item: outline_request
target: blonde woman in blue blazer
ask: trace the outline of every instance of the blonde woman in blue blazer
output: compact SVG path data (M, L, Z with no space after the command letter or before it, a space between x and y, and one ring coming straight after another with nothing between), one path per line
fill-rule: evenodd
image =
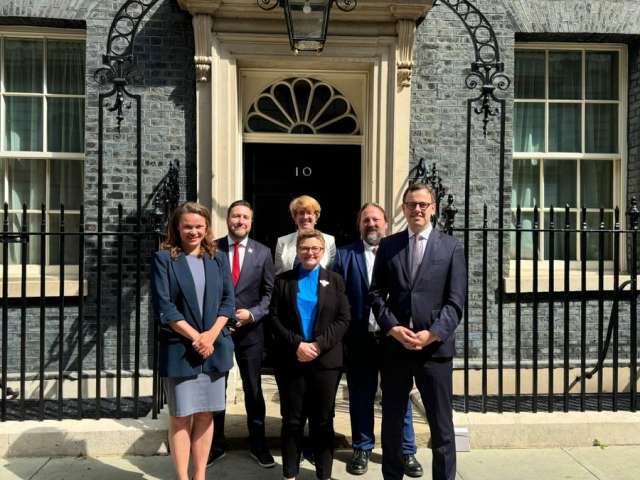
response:
M166 239L154 256L152 267L152 297L156 315L160 323L160 344L159 367L169 407L169 444L178 480L189 480L188 466L191 453L193 466L192 479L204 480L207 460L213 436L212 412L225 410L225 374L233 366L233 343L227 325L235 310L234 293L228 259L224 253L216 251L209 213L204 206L188 201L175 210L168 225Z

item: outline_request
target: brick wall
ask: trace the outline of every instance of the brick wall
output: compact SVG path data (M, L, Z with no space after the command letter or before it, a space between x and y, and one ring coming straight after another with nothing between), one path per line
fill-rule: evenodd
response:
M456 205L459 210L456 225L463 227L465 198L466 101L480 93L466 88L464 81L473 60L473 46L461 21L445 4L439 4L430 13L417 32L413 85L411 138L414 161L423 156L429 163L436 162L446 185L456 197ZM516 36L536 41L603 42L627 43L629 47L629 68L628 189L629 197L640 192L638 129L640 124L637 113L639 99L638 36L640 29L640 3L632 1L511 0L479 0L473 3L486 15L496 32L507 74L513 79L513 50ZM486 139L482 136L480 118L472 113L471 185L469 192L469 226L478 228L482 226L482 206L488 204L489 226L497 226L499 173L499 121L495 119L489 125L489 133ZM469 336L471 357L476 360L481 356L482 278L481 235L471 233L469 246ZM496 303L497 269L497 237L491 234L488 244L488 353L490 363L497 361L498 312ZM509 226L512 165L512 106L513 88L499 96L507 100L506 118L505 207L505 225ZM513 362L515 353L515 306L513 297L508 297L504 309L504 338L505 360ZM570 302L569 331L570 359L580 359L580 304L574 295ZM532 359L532 303L521 302L522 354L524 359ZM588 358L597 356L596 342L598 327L597 302L592 299L587 304L587 334ZM554 332L555 355L559 360L564 354L564 320L562 302L556 302ZM543 304L539 310L539 356L547 357L548 307ZM629 331L628 306L621 311L620 339L622 357L628 357ZM463 327L457 338L459 355L463 350ZM605 303L605 323L609 317L611 303ZM508 253L509 236L505 236L505 259ZM541 296L540 301L547 303L548 297Z
M190 15L179 9L175 1L161 0L147 15L141 23L134 47L135 59L143 78L142 83L129 88L130 93L142 95L142 155L144 222L151 207L148 203L151 193L167 171L170 162L179 160L181 169L181 196L193 198L195 194L195 86L193 60L194 50ZM124 1L77 1L22 0L0 2L1 24L68 27L86 26L86 154L84 180L84 195L87 231L96 231L97 193L98 99L99 87L94 80L93 72L100 67L111 22ZM104 146L104 231L115 231L117 220L117 203L123 203L126 227L130 232L136 229L136 194L135 103L129 109L125 109L125 118L119 135L115 128L115 114L105 111ZM148 350L151 336L148 326L152 321L148 306L148 261L155 244L149 239L143 240L140 251L132 237L128 237L124 246L123 322L123 365L133 369L135 274L136 257L140 258L143 269L141 277L141 369L149 366ZM117 261L115 236L105 236L102 275L102 323L104 348L103 368L115 368L116 331ZM85 305L85 368L95 365L96 237L88 237L86 267L89 290ZM65 362L71 370L76 367L77 331L77 301L71 300L65 319ZM27 311L28 348L27 369L36 369L39 361L39 307L33 302ZM58 319L56 307L46 309L46 363L49 370L57 370L58 348L57 326ZM9 369L13 372L19 364L19 310L12 308L9 323Z

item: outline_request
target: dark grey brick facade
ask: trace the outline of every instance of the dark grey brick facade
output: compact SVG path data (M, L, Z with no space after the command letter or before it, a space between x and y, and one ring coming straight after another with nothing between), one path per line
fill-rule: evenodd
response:
M483 203L487 203L491 226L497 226L499 164L498 119L491 121L487 138L483 138L481 118L474 115L472 126L472 180L469 192L464 189L467 100L479 94L465 87L465 78L474 55L468 33L456 15L440 3L432 10L417 32L412 100L411 141L414 159L423 157L430 163L435 161L459 208L458 225L463 224L465 194L470 196L469 222L472 227L480 227ZM193 34L190 15L178 9L175 0L161 0L142 23L135 47L136 60L144 77L143 83L130 89L143 95L143 169L145 202L173 160L180 160L183 198L194 198L196 186L195 91L193 60ZM629 95L627 180L628 197L640 194L640 3L634 0L479 0L475 3L490 20L497 34L508 76L513 77L514 45L517 40L626 43L629 47ZM87 68L85 195L87 229L95 231L97 200L97 149L98 89L92 73L101 66L109 26L123 0L101 1L0 0L0 24L50 25L86 28ZM120 136L115 130L114 117L105 113L105 229L114 229L117 203L123 203L128 224L135 223L135 130L133 109L128 109ZM470 259L469 332L471 357L477 359L481 352L481 246L478 234L472 234L468 254ZM105 358L113 360L115 348L115 316L116 270L113 238L105 238L103 309ZM495 361L497 348L497 309L495 304L497 240L494 234L489 239L489 361ZM128 265L125 275L124 325L133 325L132 300L135 292L132 265L138 255L145 266L152 247L148 242L139 253L131 241L125 248ZM501 96L507 100L506 123L505 204L508 208L511 189L512 88ZM504 313L505 360L513 361L515 346L515 305L513 297L507 298ZM580 304L572 298L570 321L570 358L579 358ZM521 303L523 359L531 359L531 303ZM594 358L598 327L597 302L591 298L587 314L589 357ZM89 293L87 305L92 305L96 294L95 238L87 250ZM561 302L555 303L555 357L563 358L563 312ZM539 313L540 357L547 357L548 306L542 302ZM57 345L57 312L52 304L47 311L47 345ZM34 339L29 351L37 352L38 311L34 305L28 312L28 328ZM141 316L144 338L149 340L146 276L144 272ZM73 306L67 312L65 346L75 348ZM87 307L87 338L95 338L95 309ZM624 311L620 329L621 345L628 344L628 313ZM10 324L11 339L19 334L18 311L13 309ZM10 342L10 367L18 365L18 343ZM95 363L94 339L84 358L88 365ZM131 366L132 348L127 349L125 365ZM58 355L53 347L49 359L54 366ZM131 345L132 328L124 328L125 335ZM610 302L605 303L605 319L609 317ZM37 356L30 354L27 363L37 362ZM143 359L150 342L143 341ZM462 352L462 328L457 343Z
M434 8L419 29L416 43L413 88L411 139L415 159L423 157L429 162L436 162L451 192L455 194L458 209L457 226L463 227L465 195L466 100L479 94L465 87L464 80L473 59L473 49L468 34L459 18L442 3ZM513 79L515 41L625 43L629 49L629 76L627 186L628 198L640 193L640 164L638 138L640 123L637 112L639 97L638 51L640 23L640 3L632 1L512 0L480 0L474 2L490 21L496 32L507 74ZM482 227L482 204L488 204L490 226L497 226L498 211L499 141L499 121L494 119L489 125L489 133L485 141L482 135L480 118L474 114L472 136L471 176L469 222L471 227ZM479 234L471 234L469 249L469 326L470 356L476 360L481 356L482 286L482 263L481 238ZM498 334L496 297L497 275L497 237L490 234L488 270L489 279L488 352L490 364L497 361ZM509 226L510 218L512 123L513 88L499 96L507 100L505 183L505 225ZM504 308L504 359L509 364L513 363L515 352L515 302L513 296L508 296ZM575 361L580 358L580 304L573 295L570 302L569 335L569 358ZM587 356L592 359L597 356L598 313L595 293L587 303ZM529 360L532 356L532 303L521 301L522 359ZM539 358L543 361L548 357L548 296L541 296L539 312ZM557 360L564 357L564 313L562 301L556 301L554 311L554 353ZM626 301L620 322L621 357L629 357L629 309ZM611 311L611 302L604 302L605 327ZM458 352L463 352L463 330L459 329ZM510 241L506 235L505 246Z
M181 196L193 198L195 194L195 86L193 60L194 50L190 15L179 9L175 1L159 1L141 23L134 48L136 62L144 82L128 89L133 93L142 95L143 170L143 196L144 214L153 208L148 204L152 191L167 172L170 161L179 161L181 169ZM0 1L0 24L84 28L86 32L86 154L84 180L84 198L86 210L86 230L95 232L97 204L98 87L92 75L100 67L110 25L124 1L77 1L23 0L17 1ZM115 231L117 222L117 203L123 203L126 226L131 231L135 228L136 192L135 105L126 111L121 133L116 132L114 114L105 111L104 150L104 231ZM148 328L151 322L148 306L148 261L155 244L148 238L144 240L139 251L130 237L124 245L123 306L122 311L123 333L123 369L133 368L135 306L135 260L139 256L143 265L141 301L141 368L150 368L149 352L151 333ZM103 368L115 368L117 262L115 237L104 236L102 291ZM85 370L95 369L96 236L87 237L86 264L89 293L86 299L83 361ZM71 371L77 367L77 299L67 299L68 308L65 317L64 363ZM27 312L27 370L37 370L39 359L39 307L37 300L30 302ZM54 299L46 311L46 370L56 370L58 358L58 315ZM20 310L12 303L9 325L9 368L12 372L19 364ZM151 228L146 226L148 215L144 215L145 229Z

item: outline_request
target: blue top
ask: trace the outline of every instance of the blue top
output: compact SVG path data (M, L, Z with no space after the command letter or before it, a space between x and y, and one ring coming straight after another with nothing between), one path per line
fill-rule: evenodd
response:
M309 341L313 340L313 332L315 324L318 299L318 282L320 269L318 264L313 270L307 270L300 265L298 273L298 291L296 300L297 308L301 321L302 333L305 341Z
M204 259L195 255L186 255L187 260L195 286L198 303L201 315L203 314L205 283Z

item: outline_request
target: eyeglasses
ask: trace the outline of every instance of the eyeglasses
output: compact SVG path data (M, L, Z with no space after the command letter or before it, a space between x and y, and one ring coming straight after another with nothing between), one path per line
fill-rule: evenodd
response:
M417 206L422 211L424 211L430 207L434 203L432 202L404 202L405 207L409 209L410 210L414 210Z
M323 249L323 247L315 246L311 246L313 247L299 247L298 249L300 253L309 253L316 254L320 253Z

